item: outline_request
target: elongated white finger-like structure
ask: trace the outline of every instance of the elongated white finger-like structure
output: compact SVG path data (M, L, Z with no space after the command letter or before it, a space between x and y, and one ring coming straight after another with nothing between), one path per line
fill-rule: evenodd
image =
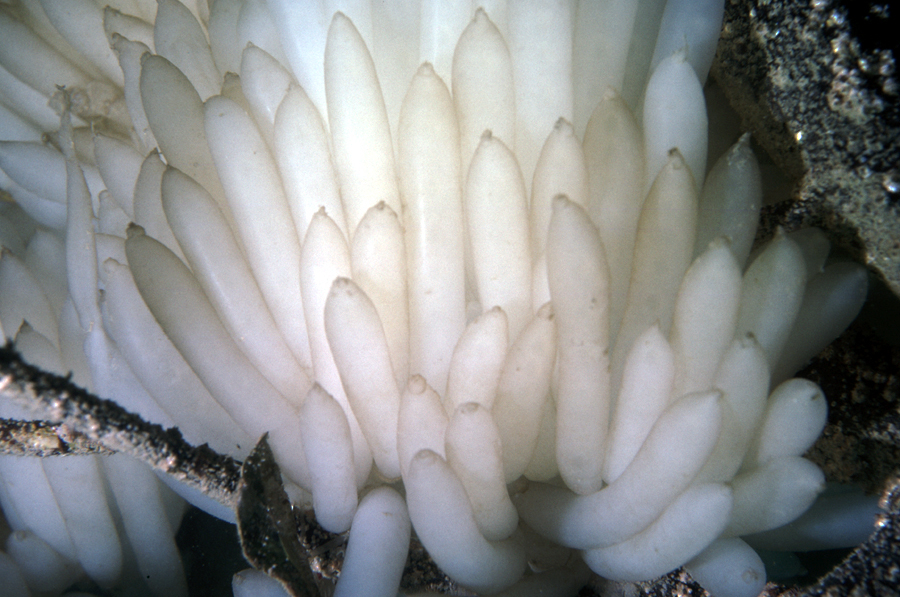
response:
M236 26L236 45L240 48L246 48L251 45L260 48L280 63L286 67L289 63L284 53L275 23L265 0L244 0L242 4Z
M352 523L352 528L340 577L335 588L335 597L354 597L360 595L369 595L373 597L395 597L403 571L409 548L411 525L405 501L395 490L387 487L379 487L366 495L360 502Z
M325 49L329 26L333 15L327 12L324 3L298 3L291 0L272 0L268 5L280 34L283 49L290 63L291 70L320 113L325 114L327 109L322 57ZM225 41L230 47L232 38L225 37Z
M49 98L57 91L57 85L63 85L71 89L86 87L90 80L87 74L73 64L26 25L14 18L9 11L3 9L0 13L0 36L5 40L0 49L0 65L16 77Z
M700 249L719 236L730 238L732 251L739 264L744 265L751 249L759 219L759 212L762 202L762 183L758 162L749 144L750 135L746 132L716 163L710 171L703 186L699 202L697 247Z
M65 161L62 155L51 147L37 142L3 141L0 144L0 168L18 185L42 198L63 204L66 202L66 178Z
M55 234L45 230L38 229L28 243L25 255L25 263L43 289L54 313L59 317L67 292L65 268L65 245L63 240Z
M752 333L765 351L770 368L774 369L778 362L800 309L806 287L806 266L802 252L798 245L779 229L773 239L752 263L745 274L742 290L740 314L737 325L737 334Z
M132 123L136 138L140 145L141 150L145 153L157 145L145 112L140 91L141 69L142 55L152 52L150 47L143 43L127 39L118 34L112 34L111 45L118 57L120 66L124 75L124 90L126 106Z
M357 506L357 494L354 464L354 452L350 429L342 407L319 384L314 384L304 401L301 411L300 428L304 448L307 455L314 508L317 520L322 527L331 532L340 533L349 529Z
M160 0L154 26L154 37L155 51L161 56L173 63L188 79L199 94L203 101L220 92L222 81L222 77L215 65L206 37L200 24L183 3L176 0Z
M317 211L323 207L345 235L349 238L344 211L332 161L326 129L319 112L301 87L294 87L287 92L277 110L274 122L274 150L285 191L300 241L304 240L308 226Z
M371 11L372 27L372 55L383 91L386 108L392 132L396 132L402 102L410 80L420 63L419 53L421 1L389 3L372 3Z
M382 474L390 479L400 478L400 470L397 449L397 431L400 402L400 396L393 373L388 347L380 320L374 304L354 282L347 278L337 278L332 285L324 310L325 329L331 351L350 404L372 451L375 462Z
M422 376L415 375L410 378L402 397L399 413L397 445L402 475L405 481L408 475L409 464L417 452L427 449L443 457L445 453L445 432L449 422L449 418L441 402L441 397L430 387Z
M613 2L595 3L578 3L574 19L573 60L573 74L575 109L573 122L578 136L583 135L590 117L605 90L612 88L622 92L629 47L639 3L626 0L618 0Z
M0 259L0 317L4 329L11 334L15 334L24 321L44 336L55 346L59 346L59 335L57 321L50 303L38 281L23 261L13 254L7 249L3 249Z
M479 302L485 309L500 306L506 314L509 324L509 337L514 340L532 316L531 297L532 254L530 249L527 199L524 182L515 157L503 142L486 131L474 155L468 175L465 196L465 212Z
M480 533L465 489L448 464L437 453L426 449L417 453L410 464L408 477L405 481L410 518L417 535L440 568L462 585L477 592L493 593L512 585L525 571L525 550L513 539L491 543Z
M205 132L202 100L188 78L171 62L161 56L147 55L141 59L140 93L147 120L160 149L169 165L183 171L209 191L226 212L225 195L216 172Z
M502 367L506 358L508 342L507 318L502 309L496 307L479 316L469 324L456 346L452 357L444 402L448 415L452 415L457 408L464 403L475 402L489 409L493 406Z
M515 90L510 53L502 34L482 8L478 8L473 19L460 36L453 56L452 77L452 94L459 123L461 160L463 171L467 172L472 158L485 130L490 130L493 136L501 140L511 149L515 150Z
M600 233L609 266L610 302L609 306L610 340L615 338L625 310L625 301L628 296L628 284L631 279L631 264L641 207L644 202L644 144L643 135L628 106L615 89L606 90L588 122L584 135L584 158L587 169L590 193L587 210Z
M137 559L137 566L151 590L158 594L187 597L188 591L181 559L160 493L159 481L147 465L122 454L114 454L102 462L121 516L125 532Z
M246 454L255 441L242 430L214 399L163 331L142 299L126 266L114 261L106 261L104 265L104 324L137 377L154 398L176 423L188 441L198 445L206 442L215 450L230 454Z
M661 576L685 563L702 551L720 534L727 523L732 507L732 491L728 486L717 484L704 484L690 487L667 508L658 519L642 532L628 540L613 546L590 550L584 552L584 559L594 572L606 578L617 581L634 581Z
M730 523L724 532L724 536L738 536L777 528L795 519L808 509L825 487L824 475L819 467L804 458L793 456L772 459L759 468L737 476L732 482L734 493L734 506Z
M15 76L0 64L0 96L3 104L20 117L37 126L42 131L53 131L59 126L59 116L48 105L47 97Z
M7 539L5 548L9 556L15 563L29 587L36 592L62 593L81 575L77 565L62 556L40 537L30 530L23 529L14 531ZM6 514L6 503L4 503L4 513Z
M241 84L244 95L251 107L252 114L269 147L274 149L274 124L278 108L293 83L293 77L278 61L265 51L255 46L250 45L244 48L241 61Z
M738 471L762 420L769 388L769 370L763 349L752 335L735 338L725 352L712 382L713 387L723 392L723 421L722 430L712 454L697 477L701 481L725 482L731 479Z
M693 179L678 150L672 152L668 162L658 177L644 203L638 223L631 277L625 311L617 336L612 358L612 371L613 387L617 389L625 356L636 338L651 325L658 324L663 335L669 335L675 299L684 274L690 264L696 231L697 193Z
M531 253L533 258L546 250L547 233L551 217L553 197L564 195L571 201L587 209L589 200L588 173L583 148L570 123L561 117L554 126L544 144L534 171L529 212L530 219Z
M604 478L608 484L614 482L631 463L656 421L671 401L675 372L675 357L670 345L662 335L657 325L647 329L635 342L625 362L622 384L613 407L609 435L609 441L604 468Z
M96 459L92 456L47 458L42 463L63 517L69 534L75 547L78 561L90 577L101 586L110 588L117 583L122 571L123 557L120 539L110 512L104 491L104 481Z
M325 85L328 101L328 119L331 130L334 160L341 187L341 194L351 235L369 207L383 201L399 214L400 198L397 186L390 129L384 104L374 65L363 40L353 23L341 12L335 14L330 27L325 52Z
M144 228L147 235L159 241L176 254L180 259L184 260L184 256L167 220L162 206L161 191L161 185L162 177L167 168L157 151L152 151L144 160L134 188L134 222Z
M696 581L713 594L730 595L736 597L757 597L766 585L766 572L765 567L757 552L741 539L733 537L716 540L697 556L685 565L685 568Z
M508 4L509 49L512 59L516 98L516 152L528 185L544 142L558 118L562 117L571 122L573 110L572 58L573 40L572 28L573 8L570 3L556 0L549 2L529 0Z
M650 66L651 70L674 52L687 47L687 59L697 74L702 86L705 82L714 57L723 19L724 5L716 0L677 0L673 2L667 2L661 20L659 32Z
M141 295L166 333L215 398L232 417L252 437L257 438L269 431L271 445L282 469L289 478L302 486L308 487L308 472L301 442L297 433L299 414L256 369L233 342L197 283L184 264L161 244L146 236L139 227L130 228L126 248L129 265ZM216 351L210 351L209 346L216 346ZM246 398L251 395L256 398L251 401Z
M133 14L128 14L110 6L106 6L103 11L103 28L111 47L116 36L142 44L147 47L149 51L154 51L154 25L146 20ZM115 46L112 51L116 51Z
M495 541L506 539L515 531L518 523L518 516L507 491L502 468L501 444L498 430L489 409L475 402L469 402L459 406L452 415L446 433L446 448L447 460L466 490L480 532L486 539Z
M806 379L794 378L780 384L772 393L765 408L761 426L745 463L745 469L761 466L773 459L788 456L799 456L806 452L817 440L827 421L828 406L821 389L817 384Z
M554 401L549 395L543 405L543 410L541 414L540 429L534 453L525 470L524 475L527 479L534 481L545 482L557 476L559 472L556 456L556 410Z
M40 197L10 181L5 188L17 205L36 222L51 229L62 230L66 227L66 205ZM8 247L11 239L4 233L3 244Z
M879 496L865 494L860 486L830 484L804 514L787 525L765 532L744 537L754 548L778 551L808 551L846 547L852 547L864 541L871 535L880 515L883 511L879 506Z
M734 337L740 305L742 279L740 268L731 251L727 240L721 238L712 242L705 252L698 257L686 272L679 289L675 304L670 340L675 357L676 372L673 393L675 397L709 388L722 356Z
M135 187L144 158L132 145L108 136L97 134L94 138L94 155L97 166L109 192L118 205L130 218L134 218L133 201Z
M122 72L115 56L108 43L103 26L103 8L91 0L75 0L64 3L54 2L50 0L41 0L40 4L53 26L62 36L69 43L94 65L98 67L109 80L121 87L123 80Z
M9 140L37 142L41 140L42 133L41 129L12 110L5 104L9 103L0 90L0 126L2 126L4 131L4 137Z
M170 168L163 176L161 187L164 211L198 281L234 340L260 372L290 401L298 405L311 384L307 374L295 359L268 309L251 271L225 219L208 193L185 174Z
M410 374L422 374L431 386L442 392L445 388L452 352L465 327L464 227L459 152L459 135L451 99L445 85L427 64L421 67L414 78L401 110L398 138L398 170L404 203L403 220L406 237L410 330Z
M559 195L554 201L548 238L547 259L548 276L558 333L559 376L556 390L557 430L556 454L562 478L571 489L582 496L593 493L602 488L602 470L610 408L608 289L609 273L599 235L583 208Z
M300 246L275 163L251 118L238 104L218 95L207 102L204 109L207 134L213 158L250 265L265 300L286 341L302 365L309 362L306 340L306 325L300 308L302 301L300 290Z
M777 366L773 372L773 382L778 383L791 375L834 340L855 318L862 307L868 292L868 276L864 266L850 262L834 262L809 281L802 304Z
M87 358L93 383L93 391L99 396L109 399L114 398L123 408L140 416L145 420L161 425L167 428L175 424L169 415L156 403L133 373L118 348L106 332L104 326L98 324L88 330L83 349Z
M21 526L10 520L15 530L29 529L45 541L63 557L72 562L77 562L77 551L66 527L65 522L41 463L41 459L6 455L1 455L0 460L0 477L4 486L4 510L8 503L12 505ZM18 416L4 408L4 417Z
M241 55L243 48L234 43L237 36L237 24L240 14L240 10L244 3L240 0L217 0L210 9L209 21L207 27L210 49L215 64L221 73L231 72L236 73L240 72Z
M536 315L510 347L501 371L492 413L498 428L502 449L505 483L511 483L523 474L534 453L538 442L544 405L548 396L556 352L556 332L552 304L548 303L539 309Z
M419 63L427 62L432 64L439 77L447 82L452 74L452 64L454 49L462 33L467 26L471 17L471 7L465 3L448 3L435 0L426 0L421 3L419 22Z
M67 207L66 244L66 258L68 287L83 330L89 330L95 325L100 325L101 320L98 302L98 273L95 252L95 243L93 223L93 212L91 198L82 170L74 159L68 158L66 162ZM71 130L64 126L64 130Z
M19 329L14 338L16 349L26 361L45 371L52 372L60 376L67 373L63 366L59 349L46 338L25 322Z
M324 315L326 303L334 280L340 277L350 278L351 270L348 247L342 233L324 211L320 210L312 219L302 250L300 268L300 283L303 299L303 309L306 320L315 380L342 406L349 422L354 444L354 457L357 470L357 481L361 487L368 476L372 459L371 451L360 426L351 408L327 338Z
M666 410L654 426L635 458L617 480L599 492L581 497L563 488L536 484L517 499L516 504L524 521L544 536L560 544L581 549L610 546L625 540L646 528L688 486L712 451L721 426L721 392L714 391L689 395L677 401ZM644 484L647 479L654 479L654 492L646 492Z
M408 379L409 363L409 317L406 272L406 253L402 226L397 215L383 202L368 210L357 228L351 247L351 261L353 279L371 300L375 307L382 325L389 352L390 358L398 388L404 388Z
M643 125L647 163L646 184L648 189L669 160L669 153L672 148L678 148L698 187L702 187L706 173L708 125L705 100L700 82L696 73L682 50L662 60L655 69L648 83L643 106Z
M70 295L68 295L62 309L59 322L60 338L60 351L63 362L64 368L72 372L72 377L75 383L88 388L92 387L92 382L90 376L90 369L84 349L84 343L86 335L79 322L76 309Z

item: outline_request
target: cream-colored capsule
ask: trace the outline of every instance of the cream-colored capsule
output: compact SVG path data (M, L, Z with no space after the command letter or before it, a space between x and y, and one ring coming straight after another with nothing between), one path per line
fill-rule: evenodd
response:
M354 453L350 429L342 408L319 384L315 383L303 402L299 427L310 472L311 490L316 518L321 526L331 532L340 533L349 529L357 506L357 492L355 480Z
M612 546L589 550L584 553L584 559L594 572L610 580L634 582L658 577L682 565L701 552L720 534L727 523L732 507L732 491L728 486L719 484L693 485L685 491L646 529L628 540Z
M492 411L500 436L502 448L505 481L510 484L524 473L536 449L541 428L544 405L549 394L551 378L556 356L556 327L551 303L546 303L539 311L511 346L502 368Z
M446 433L446 448L447 460L466 490L478 528L486 539L494 541L506 539L514 532L518 524L518 516L507 491L502 466L501 446L499 432L489 409L475 402L468 402L457 407L451 417Z
M334 281L325 304L324 313L325 329L331 351L350 404L372 451L375 462L382 474L391 479L400 478L400 471L397 448L397 433L400 399L381 322L374 305L367 295L350 279L341 277Z
M303 298L303 309L306 320L314 375L316 380L343 408L350 426L354 447L354 458L357 469L357 482L361 488L368 477L372 461L372 453L359 424L350 406L326 333L324 313L327 300L334 280L340 277L349 278L351 274L349 251L342 233L324 211L320 210L313 218L302 249L300 267L300 286Z
M697 205L697 191L689 169L678 150L672 150L668 161L651 188L642 208L636 236L626 308L617 335L611 360L613 389L618 388L624 361L635 339L651 325L658 324L662 333L667 336L670 330L676 296L683 277L691 261L696 231Z
M297 433L299 422L299 410L289 404L249 361L235 344L222 324L198 283L184 264L161 244L145 235L139 226L129 228L129 237L126 242L126 253L137 287L154 316L182 355L220 404L251 437L258 438L268 431L271 446L285 475L300 486L309 487L309 476L301 440ZM210 351L209 346L216 346L216 351ZM246 398L251 395L256 398L251 401Z
M207 39L200 24L183 3L174 0L160 0L154 24L154 37L155 51L161 56L172 62L191 82L203 101L220 92L223 77L215 65Z
M631 278L631 263L638 223L644 201L644 139L639 126L625 101L613 88L606 90L588 122L584 135L584 157L587 168L590 192L587 210L600 233L609 266L610 301L609 305L610 339L616 338L625 309L625 300L628 296L628 283Z
M398 171L403 200L403 224L406 236L410 329L410 374L422 374L431 386L441 392L445 390L453 350L465 327L466 315L464 248L464 225L459 152L459 134L453 105L448 90L429 65L425 63L414 77L401 110L398 138Z
M553 127L542 148L532 179L531 200L529 210L532 259L546 250L547 233L551 217L553 198L560 194L567 196L569 200L587 209L589 200L588 173L582 144L576 135L572 126L566 119L560 118Z
M281 174L285 192L300 242L304 240L308 226L314 214L323 207L345 236L349 238L343 206L332 160L326 128L319 113L302 88L293 86L287 93L278 107L273 126L274 154Z
M532 288L532 257L529 238L529 225L526 189L515 157L506 145L489 132L485 132L472 160L467 179L465 197L465 213L478 299L484 309L500 306L506 314L509 325L509 339L515 339L532 316L531 296Z
M472 402L478 403L486 408L491 409L495 398L502 366L507 354L508 337L506 316L502 309L495 307L479 316L467 326L455 349L452 357L444 402L448 415L452 415L461 404Z
M589 495L602 488L602 471L610 409L608 287L609 273L599 235L583 208L562 196L554 199L548 239L547 263L549 283L557 327L559 370L556 392L557 430L556 452L560 473L567 486L578 494Z
M404 480L408 477L409 465L416 453L425 449L431 450L443 458L445 454L445 433L449 422L449 418L441 402L441 397L430 387L422 376L416 375L410 377L401 400L399 415L397 444L401 470Z
M325 49L325 86L334 160L341 187L341 194L351 236L365 213L371 206L383 201L400 214L400 198L397 186L391 135L384 103L374 65L365 43L353 23L343 13L337 12L332 20Z
M403 235L403 229L397 214L383 202L369 209L357 228L351 247L351 263L354 281L373 302L383 327L398 388L404 388L408 379L409 363L409 313L406 272L406 253Z
M234 340L251 361L285 398L298 405L310 387L311 381L288 347L266 304L251 270L227 222L207 192L189 177L170 167L163 176L161 187L163 207L173 232L184 252L196 278Z
M300 246L275 163L251 117L236 103L221 96L207 100L204 108L205 128L212 156L221 180L248 261L264 298L286 341L300 364L309 365L306 325L300 306L303 302L300 289Z
M200 96L187 77L171 62L161 56L146 54L141 57L140 93L144 110L154 137L168 164L184 172L209 191L210 193L230 216L221 183L218 178L208 144L204 127L203 104Z
M511 149L515 150L515 91L510 53L503 36L483 8L478 8L472 20L460 36L453 56L452 77L452 93L460 130L460 148L463 171L468 171L471 160L485 130L490 130L493 136L501 140Z
M547 538L566 546L582 549L605 547L627 540L648 527L691 482L712 451L721 426L721 392L713 391L685 396L670 406L659 419L632 462L616 480L604 489L589 495L577 495L566 489L548 485L533 485L516 499L518 510L524 521ZM654 479L654 492L645 491L646 479Z
M709 388L724 353L734 337L740 304L742 282L740 268L731 251L727 239L719 238L711 243L705 252L696 259L685 274L678 291L674 308L670 341L675 357L675 380L673 391L675 397Z
M426 449L417 453L411 462L405 484L410 518L417 535L440 568L463 586L478 592L493 593L510 586L522 576L526 566L524 548L513 539L491 543L480 533L465 489L448 464L437 453Z
M670 345L662 335L658 326L654 325L647 329L635 342L625 362L622 384L612 410L609 440L604 468L604 478L607 483L613 483L633 460L656 421L671 401L675 372L675 358Z

